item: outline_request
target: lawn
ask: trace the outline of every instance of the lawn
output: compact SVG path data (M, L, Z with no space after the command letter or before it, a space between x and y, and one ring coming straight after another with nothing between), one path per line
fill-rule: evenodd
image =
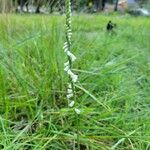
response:
M65 16L23 15L0 15L0 24L0 149L9 150L69 150L73 149L90 150L149 150L150 148L150 19L145 17L131 17L127 15L104 15L85 15L73 16L72 29L73 27L72 51L77 56L77 60L74 64L73 69L75 73L79 75L79 81L76 85L76 105L81 111L81 115L76 115L73 109L67 107L66 90L68 81L68 77L64 71L64 64L66 57L62 47L65 40L65 33L64 28L65 20ZM106 33L106 23L111 20L118 25L114 33Z

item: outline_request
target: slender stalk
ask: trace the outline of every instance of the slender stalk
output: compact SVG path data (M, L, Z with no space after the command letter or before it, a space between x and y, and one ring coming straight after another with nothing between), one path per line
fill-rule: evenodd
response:
M70 107L74 107L76 99L75 90L75 83L77 82L78 78L78 76L72 72L73 63L76 59L76 58L73 53L72 55L71 48L71 44L72 40L71 42L72 35L71 20L71 4L70 0L65 0L66 12L66 25L65 23L66 31L65 30L66 38L66 42L64 44L64 50L67 55L68 60L67 61L64 65L65 65L65 69L64 69L67 73L69 77L69 84L67 90L67 94L68 106ZM80 149L79 138L79 118L80 110L76 108L74 108L75 112L77 127L77 146L78 150Z
M76 58L73 53L72 55L71 48L71 40L72 36L71 19L71 4L70 0L66 0L65 2L66 10L66 22L65 26L66 32L65 30L66 38L66 42L64 44L64 50L67 55L67 57L68 61L65 64L65 69L64 69L67 73L69 77L69 83L67 91L68 106L71 105L69 106L73 107L76 99L75 92L75 85L73 85L77 82L78 76L73 73L72 70L72 64L76 59Z

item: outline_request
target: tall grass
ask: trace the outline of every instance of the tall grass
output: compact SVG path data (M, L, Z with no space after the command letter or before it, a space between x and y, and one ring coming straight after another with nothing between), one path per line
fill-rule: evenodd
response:
M0 34L0 128L0 149L12 149L16 150L27 149L52 149L56 150L63 149L69 150L76 145L76 132L77 124L80 131L80 149L104 150L114 148L120 150L146 150L150 149L150 108L149 102L150 94L150 61L149 57L150 51L150 39L149 30L150 22L148 18L133 18L129 16L82 15L78 16L73 16L73 43L72 48L78 59L74 64L74 72L80 76L80 84L76 86L76 92L77 96L76 105L80 105L81 111L79 122L79 126L76 121L76 117L70 108L66 107L68 105L66 99L66 86L68 82L68 78L64 72L64 63L66 59L66 55L62 49L65 37L64 32L65 17L61 16L56 16L0 15ZM105 25L110 20L117 23L116 35L108 35L105 30Z

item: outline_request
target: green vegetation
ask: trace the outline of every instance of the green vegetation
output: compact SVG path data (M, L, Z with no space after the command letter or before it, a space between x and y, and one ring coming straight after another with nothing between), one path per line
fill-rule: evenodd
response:
M149 18L133 18L129 16L103 15L82 15L73 17L73 43L72 47L73 53L77 56L77 60L74 64L74 72L79 75L79 82L76 86L77 98L76 104L81 111L78 124L76 121L75 115L73 110L67 106L66 92L68 79L64 70L64 63L66 59L66 55L63 51L63 44L65 40L65 34L64 30L65 18L61 16L5 15L0 15L0 32L0 149L11 150L70 150L74 147L77 147L77 134L79 132L80 148L90 150L108 150L116 147L117 150L150 150L150 48L150 22ZM109 19L118 24L115 33L107 33L105 27Z

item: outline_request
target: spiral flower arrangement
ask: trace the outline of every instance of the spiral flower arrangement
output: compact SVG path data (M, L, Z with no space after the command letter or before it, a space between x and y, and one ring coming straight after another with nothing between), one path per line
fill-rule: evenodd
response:
M71 9L71 4L70 0L66 0L65 2L66 10L66 22L65 27L66 41L63 48L65 53L66 53L67 57L67 59L68 59L66 63L64 63L64 69L66 72L68 74L70 83L68 85L67 90L67 94L68 106L72 108L73 107L75 106L75 84L78 80L78 75L75 74L72 70L72 63L76 60L76 56L71 52L71 40L72 36L71 19L71 14L72 16ZM80 114L80 110L76 108L74 109L77 114Z

